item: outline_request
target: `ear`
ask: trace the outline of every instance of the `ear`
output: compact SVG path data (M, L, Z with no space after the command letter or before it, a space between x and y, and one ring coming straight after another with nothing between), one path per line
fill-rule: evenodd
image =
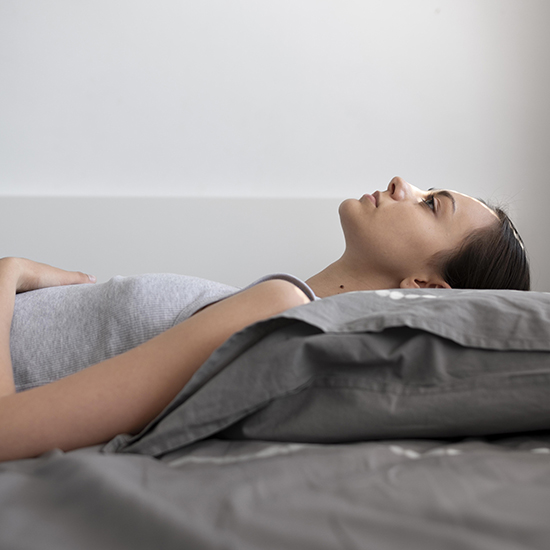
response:
M399 287L402 288L416 289L419 288L444 288L451 289L451 286L447 283L440 277L433 277L429 278L425 277L419 278L413 277L409 277L401 280Z

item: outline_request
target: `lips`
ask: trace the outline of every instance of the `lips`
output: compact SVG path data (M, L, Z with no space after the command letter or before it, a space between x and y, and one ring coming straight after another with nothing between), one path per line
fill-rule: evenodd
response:
M363 198L365 198L367 199L374 204L375 208L376 206L377 208L378 202L375 192L373 195L366 193L368 194L363 195L362 199Z
M364 194L359 200L363 202L366 200L370 201L375 207L378 207L380 200L380 193L381 192L377 191L372 194L368 194L368 193Z

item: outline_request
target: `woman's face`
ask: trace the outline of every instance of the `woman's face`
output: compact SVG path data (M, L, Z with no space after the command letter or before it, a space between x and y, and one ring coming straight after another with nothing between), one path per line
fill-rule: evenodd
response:
M455 191L438 190L424 191L415 187L398 176L390 181L386 191L363 195L359 200L349 199L341 203L339 211L346 242L345 256L357 270L361 265L389 277L396 287L407 277L426 278L432 268L430 260L438 252L453 250L459 246L465 237L473 231L490 225L498 220L495 213L480 201Z

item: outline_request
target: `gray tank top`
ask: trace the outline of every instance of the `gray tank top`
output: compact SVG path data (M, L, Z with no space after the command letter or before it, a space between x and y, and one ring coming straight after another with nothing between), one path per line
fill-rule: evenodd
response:
M238 288L195 277L172 274L146 274L126 277L117 276L104 283L45 288L16 295L10 338L10 345L16 391L22 391L51 382L131 349L190 317L194 313L205 306L239 292ZM292 282L302 289L311 300L317 299L306 283L289 274L272 274L257 280L246 288L270 279L284 279Z

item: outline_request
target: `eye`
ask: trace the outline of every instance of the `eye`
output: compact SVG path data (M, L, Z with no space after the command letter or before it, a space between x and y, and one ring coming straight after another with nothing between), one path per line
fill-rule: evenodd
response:
M435 196L434 194L429 194L427 198L422 200L422 203L435 212L436 209Z

